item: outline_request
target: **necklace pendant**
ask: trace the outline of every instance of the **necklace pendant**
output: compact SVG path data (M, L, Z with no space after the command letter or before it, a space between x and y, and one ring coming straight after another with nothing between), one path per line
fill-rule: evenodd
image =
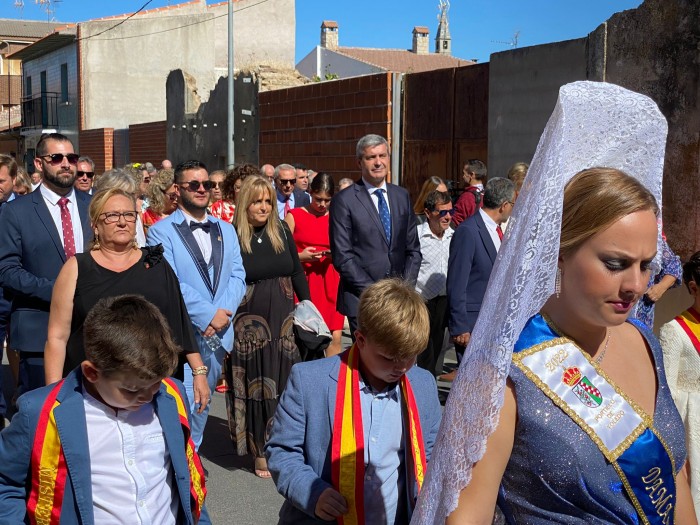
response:
M258 244L261 244L262 243L262 239L260 238L258 238L257 241Z

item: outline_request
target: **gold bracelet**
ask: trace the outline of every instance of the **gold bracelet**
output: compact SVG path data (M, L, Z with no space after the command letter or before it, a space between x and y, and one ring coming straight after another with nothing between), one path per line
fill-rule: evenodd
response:
M207 375L208 371L208 367L205 365L203 365L192 369L192 374L193 376L202 375Z

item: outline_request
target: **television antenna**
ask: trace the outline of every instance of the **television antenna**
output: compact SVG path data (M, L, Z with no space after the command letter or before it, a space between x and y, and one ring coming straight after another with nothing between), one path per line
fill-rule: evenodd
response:
M47 14L47 22L51 22L56 20L54 15L57 7L63 0L34 0L36 4L40 6ZM23 3L23 0L17 0L20 1Z
M23 18L23 12L24 4L24 0L15 0L14 3L14 7L20 11L20 18Z
M514 49L518 47L518 43L519 39L520 31L516 31L513 35L512 39L509 41L492 41L492 43L498 43L506 45Z

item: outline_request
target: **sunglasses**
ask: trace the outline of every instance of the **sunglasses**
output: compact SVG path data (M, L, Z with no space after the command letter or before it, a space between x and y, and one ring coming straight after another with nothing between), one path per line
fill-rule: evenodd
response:
M46 160L48 158L47 162L53 165L58 165L62 163L64 158L68 159L69 164L73 165L77 164L79 158L80 158L78 154L72 153L65 155L61 153L56 153L52 154L40 155L39 157Z
M176 192L172 192L174 193L165 193L165 194L169 200L177 200L178 196L178 193Z
M76 173L78 179L84 176L85 176L91 179L94 177L94 172L80 171L79 169Z
M201 185L205 191L209 191L213 188L213 183L207 180L202 182L193 180L185 183L179 184L180 187L187 189L192 192L198 191Z
M212 180L211 185L212 183L212 188L217 189L218 189L223 186L223 183L221 182L213 182Z
M453 209L447 209L443 210L435 210L436 213L438 213L439 217L442 218L449 214L451 215L453 211Z
M295 184L297 179L295 178L293 179L286 179L288 180L279 179L280 186L281 185Z
M110 224L117 223L122 216L124 218L125 222L132 223L136 222L138 214L134 211L132 212L130 211L121 213L117 212L109 212L103 213L98 216L104 220L105 224Z

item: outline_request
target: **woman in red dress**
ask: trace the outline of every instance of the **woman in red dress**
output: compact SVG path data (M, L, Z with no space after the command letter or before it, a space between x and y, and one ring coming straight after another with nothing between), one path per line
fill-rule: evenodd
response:
M321 172L317 174L310 186L311 203L305 207L293 209L284 217L292 232L309 285L312 302L318 309L332 334L332 341L326 351L327 356L337 355L341 350L341 339L344 317L337 311L336 306L339 276L332 264L329 236L329 205L334 192L334 181L329 174Z

